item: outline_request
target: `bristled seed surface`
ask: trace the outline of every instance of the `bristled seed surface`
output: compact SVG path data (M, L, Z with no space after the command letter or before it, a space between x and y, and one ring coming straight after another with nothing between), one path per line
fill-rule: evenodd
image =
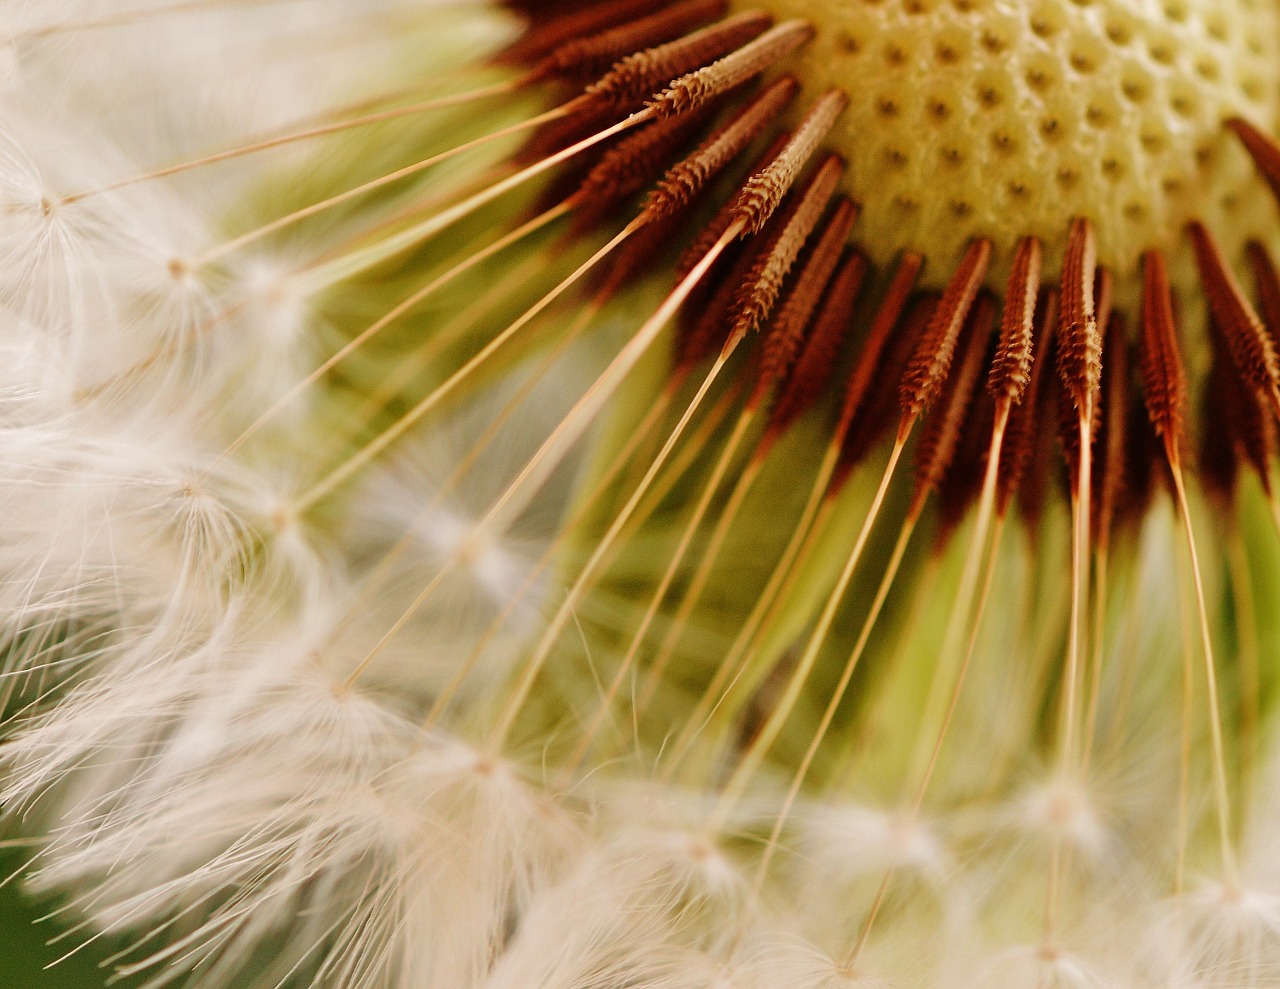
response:
M1280 102L1280 5L1273 0L735 0L740 8L767 9L778 18L807 17L819 28L816 39L795 59L810 98L832 86L842 87L853 99L829 141L850 162L846 188L863 206L855 237L881 265L908 247L928 254L930 281L942 282L972 237L988 237L994 244L993 284L1003 277L1020 236L1032 234L1045 240L1046 275L1056 273L1070 218L1087 215L1097 227L1099 261L1125 281L1136 281L1139 257L1147 247L1165 248L1174 260L1174 285L1191 287L1182 228L1193 217L1205 221L1235 263L1250 236L1274 242L1277 211L1235 139L1221 124L1239 114L1273 131Z

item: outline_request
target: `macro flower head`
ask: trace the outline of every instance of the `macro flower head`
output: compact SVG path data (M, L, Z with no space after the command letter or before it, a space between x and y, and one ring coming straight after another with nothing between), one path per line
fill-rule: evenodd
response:
M1280 508L1274 474L1280 394L1280 6L1267 0L18 0L0 13L0 627L4 645L0 795L27 892L58 899L59 943L138 985L360 989L787 987L1256 987L1280 985L1280 769L1273 722L1280 642Z

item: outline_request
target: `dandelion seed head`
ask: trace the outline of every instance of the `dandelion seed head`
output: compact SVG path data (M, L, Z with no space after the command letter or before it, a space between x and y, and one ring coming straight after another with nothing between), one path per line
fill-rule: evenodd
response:
M1280 82L1280 13L1264 3L948 0L670 0L285 2L63 0L0 12L15 75L0 95L0 299L0 690L14 701L0 760L0 796L14 823L43 837L28 869L33 889L68 893L73 936L126 935L121 974L268 989L299 979L323 989L742 989L925 986L1267 985L1276 962L1267 741L1272 547L1252 480L1211 501L1146 419L1199 428L1234 453L1242 430L1182 399L1179 340L1197 341L1206 298L1225 332L1240 399L1268 417L1280 394L1262 321L1280 311L1259 245L1240 289L1231 280L1246 239L1278 240L1266 188ZM1133 290L1139 251L1174 276L1159 375L1134 376L1125 327L1146 327ZM998 326L1034 342L993 399L984 391ZM1007 426L1038 490L1021 503L999 457ZM1006 282L1016 244L1042 246L1046 258ZM613 87L564 68L585 44ZM626 156L625 196L599 180ZM899 404L904 367L925 383ZM1065 286L1057 271L1067 243L1078 246ZM1191 345L1184 367L1197 379L1205 348ZM1250 463L1266 474L1265 436Z

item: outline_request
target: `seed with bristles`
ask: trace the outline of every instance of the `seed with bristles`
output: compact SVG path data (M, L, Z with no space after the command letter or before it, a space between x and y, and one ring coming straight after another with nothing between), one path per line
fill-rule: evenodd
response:
M1060 298L1060 321L1057 352L1057 367L1065 389L1079 415L1084 415L1091 406L1100 382L1102 337L1097 324L1095 305L1096 245L1092 224L1081 217L1072 223L1062 267Z
M988 294L982 294L971 308L960 338L963 342L958 365L942 384L937 404L926 421L917 452L915 489L912 502L918 504L941 482L952 462L977 387L988 348L996 304Z
M838 469L831 483L834 490L847 480L851 472L880 440L893 429L895 413L899 409L900 385L929 327L939 302L937 295L924 294L914 298L891 335L892 346L884 347L873 365L866 356L860 356L856 369L858 375L868 365L872 368L871 377L842 443Z
M1255 390L1268 395L1274 394L1280 385L1280 365L1269 333L1244 295L1213 237L1202 224L1192 223L1189 228L1198 266L1210 307L1227 344L1233 362L1242 378Z
M1202 471L1209 479L1224 496L1232 492L1241 457L1253 467L1265 491L1271 492L1271 464L1276 448L1276 419L1262 403L1260 394L1245 382L1236 371L1226 339L1215 319L1210 315L1209 324L1214 356L1206 389L1206 410L1211 420L1225 430L1225 438L1218 428L1205 430L1203 447L1210 452L1202 458ZM1229 458L1224 450L1228 446L1234 451Z
M673 114L689 112L725 92L766 71L800 46L812 39L815 30L805 21L793 20L778 25L756 39L709 65L686 74L673 82L649 103L650 109L660 118Z
M914 421L937 395L948 374L959 334L985 276L991 255L991 242L982 238L971 243L938 304L928 328L922 336L902 379L900 391L900 401L903 422Z
M1258 171L1267 182L1278 202L1280 202L1280 145L1272 137L1242 118L1227 120L1227 124L1239 138L1252 159Z
M738 218L736 197L726 202L716 213L712 220L699 230L688 247L681 254L675 265L675 281L680 281L692 271L697 264ZM751 169L749 175L754 176L764 171L784 149L790 140L790 135L784 132L775 136L764 152Z
M996 510L1001 517L1006 516L1014 495L1018 490L1041 431L1037 427L1045 412L1043 394L1050 390L1043 387L1047 368L1051 362L1051 350L1057 323L1057 291L1048 291L1039 306L1035 321L1033 352L1034 356L1022 401L1012 410L1001 452L997 481ZM1044 480L1042 476L1036 479L1038 484Z
M762 381L779 382L788 374L800 352L806 330L839 261L845 240L858 212L850 200L842 197L836 204L791 290L774 317L765 343L761 360Z
M582 229L593 225L606 217L628 198L642 189L660 174L673 155L690 142L694 133L706 123L710 113L703 111L654 122L629 135L607 151L587 174L574 198L579 203L578 226Z
M1246 252L1254 277L1258 301L1262 317L1274 350L1280 346L1280 340L1277 336L1280 332L1280 275L1267 249L1260 243L1253 241L1246 245Z
M820 397L833 376L839 349L852 323L855 303L867 270L866 258L855 251L847 251L828 286L812 330L791 374L774 404L768 429L769 443L783 432Z
M546 56L562 45L582 37L594 35L661 10L666 4L666 0L613 0L604 3L589 5L582 9L536 19L530 28L496 56L495 62L511 64L533 61Z
M766 14L748 12L736 15L671 42L629 55L621 60L604 76L587 88L582 98L583 106L621 111L636 101L645 99L680 76L707 65L751 41L769 28L772 19Z
M684 208L704 189L708 183L776 118L800 89L795 76L783 76L764 89L750 104L702 144L698 149L669 170L649 197L644 210L652 216L670 215Z
M838 89L827 93L816 102L787 144L767 166L749 179L738 196L735 205L735 219L745 221L744 233L754 234L761 230L812 155L824 140L835 121L848 104L848 97Z
M590 35L579 35L557 46L547 57L538 71L547 75L562 76L588 80L601 76L620 60L631 54L677 38L725 13L728 7L728 0L686 0L665 10L630 20Z
M1176 457L1183 430L1186 395L1186 379L1177 342L1172 296L1163 255L1153 249L1142 256L1143 288L1141 323L1141 370L1147 411L1156 432L1163 440L1172 460Z
M1030 376L1034 322L1041 267L1041 248L1038 238L1028 237L1020 241L1009 278L1005 298L999 343L987 382L987 389L999 401L1009 406L1020 402Z
M845 390L839 421L846 428L858 413L871 387L892 332L897 325L924 264L923 255L908 251L899 261L874 318Z
M759 258L739 291L732 317L731 337L747 333L757 328L773 309L784 281L804 245L812 234L837 187L845 168L843 159L831 154L822 164L799 196L794 210L769 238L769 248Z
M1107 545L1109 540L1125 474L1127 434L1131 389L1131 372L1126 322L1121 314L1113 313L1107 322L1104 343L1107 360L1103 368L1100 390L1100 422L1092 475L1092 484L1090 536L1097 546Z

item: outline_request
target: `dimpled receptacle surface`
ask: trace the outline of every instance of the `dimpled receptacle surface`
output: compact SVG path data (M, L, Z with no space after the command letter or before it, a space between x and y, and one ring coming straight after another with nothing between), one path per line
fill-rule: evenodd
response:
M1181 231L1190 218L1206 221L1234 259L1249 236L1274 241L1277 212L1243 152L1221 123L1234 114L1273 130L1280 91L1280 2L1270 0L741 0L739 7L766 8L778 17L811 19L820 32L798 61L810 96L831 85L843 88L853 99L830 141L851 163L847 185L864 207L855 235L879 263L910 246L927 254L932 281L942 279L974 235L993 238L998 261L1008 261L1018 236L1033 234L1044 239L1049 270L1055 272L1070 218L1087 215L1097 226L1100 261L1131 283L1142 250L1163 246L1175 259L1175 283L1192 278Z

